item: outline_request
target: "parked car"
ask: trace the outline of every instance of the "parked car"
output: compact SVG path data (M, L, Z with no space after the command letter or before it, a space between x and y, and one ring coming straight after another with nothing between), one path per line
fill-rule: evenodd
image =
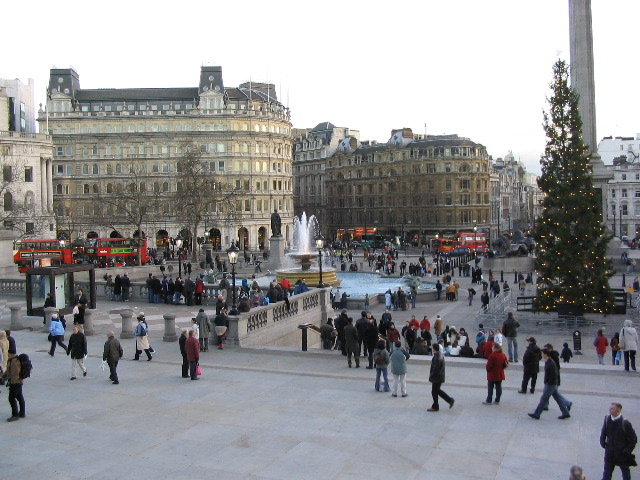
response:
M450 253L450 257L455 257L462 256L470 254L470 248L466 247L455 247Z

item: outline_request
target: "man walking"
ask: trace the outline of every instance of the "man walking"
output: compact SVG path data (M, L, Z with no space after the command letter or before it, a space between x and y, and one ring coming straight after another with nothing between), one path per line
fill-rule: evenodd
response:
M604 422L601 432L600 441L601 446L605 449L604 464L604 470L602 480L611 480L614 469L616 465L620 468L623 480L630 480L630 467L637 465L635 457L632 453L637 443L637 436L630 422L621 416L622 406L620 403L611 403L609 409L610 415L606 416Z
M208 317L202 308L200 308L196 318L198 324L200 351L208 352L210 329L211 331L211 323Z
M123 356L123 350L119 342L115 337L113 331L109 331L107 335L108 339L105 343L103 353L103 360L107 362L110 370L110 374L109 378L113 384L119 384L117 372L117 366L119 361Z
M431 364L429 380L432 384L432 393L433 405L426 411L435 412L439 411L438 397L440 397L449 404L449 408L453 407L455 400L441 390L441 386L445 381L445 362L438 343L434 343L432 346L433 350L433 356Z
M504 337L507 339L509 361L517 363L518 361L518 351L517 334L517 330L520 326L519 322L515 319L513 313L509 312L505 321L504 321L502 329Z
M196 372L196 368L198 364L199 360L199 354L200 352L199 343L195 336L195 330L189 330L189 336L185 343L185 348L187 359L189 362L189 371L191 380L198 380Z
M14 350L13 353L8 353L8 360L7 369L3 374L2 378L6 380L9 390L8 400L10 404L12 413L10 418L6 419L9 423L26 417L25 408L25 403L22 391L23 380L20 376L21 372L21 363Z
M545 367L544 388L542 396L534 413L527 414L532 418L539 419L544 407L548 402L550 397L553 397L563 414L558 419L565 419L570 418L570 415L567 406L563 400L559 395L558 390L559 378L559 374L557 366L555 362L550 356L550 352L546 350L542 350L542 355L545 362Z
M523 356L523 377L520 389L518 393L526 394L529 381L531 379L530 393L534 393L537 380L537 376L539 371L539 363L542 357L540 348L537 346L535 337L527 337L528 346Z
M84 364L84 359L87 354L87 343L86 338L80 326L73 326L73 332L69 339L68 345L67 354L71 356L72 362L72 375L70 380L75 380L78 366L79 366L83 373L83 377L87 375L87 370Z
M353 318L349 317L347 320L347 324L344 328L344 332L343 332L346 351L348 359L348 367L351 368L352 366L352 362L351 357L354 356L355 360L356 368L360 367L359 363L358 346L358 332L356 328L353 324Z

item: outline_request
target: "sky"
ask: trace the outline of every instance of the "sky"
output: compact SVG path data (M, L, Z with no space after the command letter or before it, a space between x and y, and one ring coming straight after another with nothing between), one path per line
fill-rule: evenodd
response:
M305 2L286 0L229 2L186 0L175 2L126 1L94 2L71 0L62 3L34 1L3 4L5 46L0 53L0 78L35 79L36 104L44 103L50 68L76 68L82 88L146 88L197 87L201 65L221 65L225 85L232 88L248 80L274 82L280 100L291 109L293 128L309 128L325 121L360 131L360 139L387 142L393 129L409 127L416 133L457 134L484 145L495 160L511 151L531 172L540 174L539 159L546 145L542 124L554 62L559 58L569 62L568 0L406 0L397 4L375 0ZM640 95L633 94L640 78L640 62L635 58L640 37L635 26L640 14L640 0L592 0L598 140L606 136L634 136L639 130Z

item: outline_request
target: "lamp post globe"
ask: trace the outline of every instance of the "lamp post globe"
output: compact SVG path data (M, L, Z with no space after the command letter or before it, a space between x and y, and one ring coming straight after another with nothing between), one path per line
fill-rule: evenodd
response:
M182 236L178 235L175 240L175 244L177 248L178 257L179 265L179 272L178 277L181 278L182 268L182 258L181 254L182 254L181 250L183 242Z
M239 313L236 303L236 286L235 267L237 263L239 250L233 243L232 246L227 249L227 253L229 262L232 268L232 308L229 314L232 315L238 315Z
M315 238L316 247L318 248L319 255L319 259L318 263L319 267L319 279L318 288L324 288L322 270L322 250L324 246L324 237L319 233Z

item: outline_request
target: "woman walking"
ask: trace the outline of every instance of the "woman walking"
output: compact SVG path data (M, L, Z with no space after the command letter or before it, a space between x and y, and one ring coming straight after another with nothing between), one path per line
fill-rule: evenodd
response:
M387 368L390 361L389 353L386 349L385 341L379 339L373 352L373 356L375 364L376 372L375 390L380 391L389 392L390 390L388 380L388 373ZM383 385L380 384L380 377L382 373L383 379Z
M50 332L49 339L51 343L51 347L49 353L50 356L54 356L56 344L61 346L67 354L67 346L63 343L64 339L65 330L63 325L60 319L58 314L54 313L51 318L49 329Z
M625 371L629 371L630 363L632 371L636 371L635 357L638 343L638 335L635 328L633 326L632 320L625 320L624 325L620 333L619 340L619 348L623 351L624 359L624 367Z
M501 382L505 379L504 369L508 366L508 360L502 351L502 347L498 343L493 343L492 348L492 353L489 355L486 366L488 386L488 391L486 400L481 403L488 405L494 404L499 405L502 392ZM495 401L492 402L494 389L495 387Z

